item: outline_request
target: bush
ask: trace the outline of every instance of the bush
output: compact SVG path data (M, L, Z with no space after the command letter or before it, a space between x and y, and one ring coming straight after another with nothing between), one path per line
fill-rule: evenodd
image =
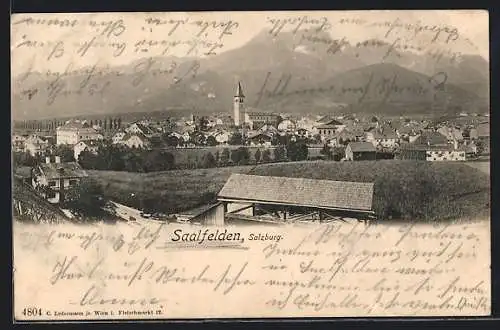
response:
M262 154L262 158L263 162L270 162L271 160L271 151L269 149L265 149Z
M204 154L202 158L201 167L204 168L210 168L215 167L217 166L217 162L214 156L211 152L207 152L209 153Z
M231 155L231 159L234 164L243 165L245 165L249 163L250 158L250 154L248 148L244 147L239 147L238 149L232 150Z
M283 145L279 145L274 151L274 160L280 162L278 161L282 161L286 160L286 150Z
M308 157L308 149L307 145L303 142L293 142L288 145L287 151L288 157L288 158L293 161L299 161L306 160Z
M260 149L257 149L255 152L254 156L256 163L259 163L261 159L261 153Z

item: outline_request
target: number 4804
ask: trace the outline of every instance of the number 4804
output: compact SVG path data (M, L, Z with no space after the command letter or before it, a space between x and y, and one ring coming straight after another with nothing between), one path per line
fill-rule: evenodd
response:
M32 307L30 308L24 308L22 313L23 313L24 316L29 316L27 317L34 316L41 316L42 314L42 309L40 308L36 308Z

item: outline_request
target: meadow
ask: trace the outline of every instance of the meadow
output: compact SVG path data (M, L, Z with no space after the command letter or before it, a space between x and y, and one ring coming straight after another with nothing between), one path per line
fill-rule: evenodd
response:
M489 176L483 172L464 163L384 160L378 161L350 162L315 161L293 162L192 170L179 170L149 173L139 173L100 171L88 171L90 176L102 186L106 197L136 208L172 213L183 211L215 200L218 192L232 173L242 173L258 175L280 176L363 182L375 182L374 191L373 208L379 218L384 220L397 219L428 221L439 219L450 219L488 215L490 204L490 183Z

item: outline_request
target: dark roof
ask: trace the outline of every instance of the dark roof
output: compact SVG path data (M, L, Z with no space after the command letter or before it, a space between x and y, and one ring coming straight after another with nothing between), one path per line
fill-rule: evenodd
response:
M65 162L63 163L43 163L39 165L38 170L40 174L44 175L49 179L59 178L82 177L86 177L88 176L85 170L83 170L79 164L75 162Z
M31 176L31 171L32 167L28 166L20 166L15 168L14 175L18 177L25 178L30 178Z
M218 195L218 200L230 200L259 202L263 204L282 204L299 206L325 208L326 209L342 209L364 211L371 211L372 207L373 189L373 183L351 182L297 178L232 174Z
M153 132L150 127L147 126L141 123L135 123L140 130L145 134L149 134L153 133Z
M490 127L489 122L483 122L485 123L480 123L477 128L478 136L485 137L489 137L490 135Z
M344 124L334 119L332 119L328 121L323 123L317 127L318 129L329 128L333 128L340 125L342 125Z
M236 93L236 95L234 96L241 97L245 97L244 93L243 95L243 90L240 82L238 82Z
M431 131L426 131L421 134L414 142L415 145L447 145L448 141L446 137L441 134L437 132Z
M376 149L372 143L368 142L352 142L348 144L348 147L350 147L353 153L354 152L376 152Z

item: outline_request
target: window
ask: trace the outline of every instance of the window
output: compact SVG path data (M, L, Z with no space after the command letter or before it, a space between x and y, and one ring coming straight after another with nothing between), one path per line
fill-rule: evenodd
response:
M55 198L56 196L56 192L54 191L50 191L48 192L47 193L47 198Z
M70 179L69 181L69 185L71 186L76 185L78 184L78 180L76 179Z
M56 181L49 181L49 187L53 187L56 186Z

